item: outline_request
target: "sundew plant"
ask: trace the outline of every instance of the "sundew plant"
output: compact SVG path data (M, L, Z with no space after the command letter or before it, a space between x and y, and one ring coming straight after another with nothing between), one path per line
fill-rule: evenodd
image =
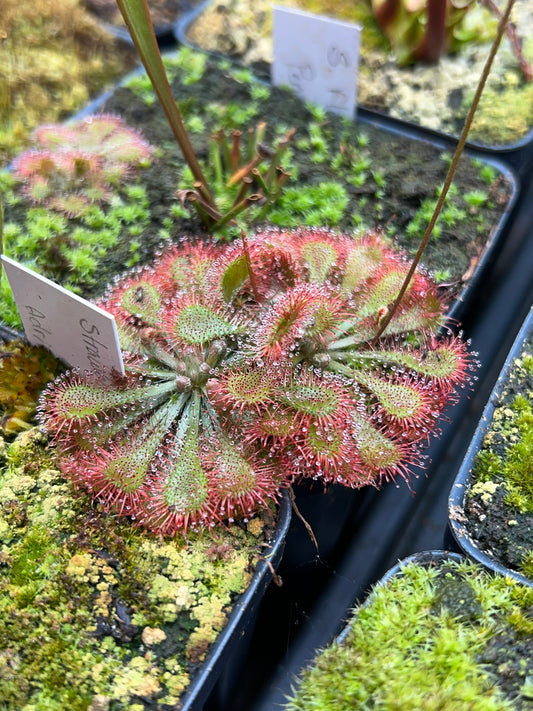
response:
M115 315L125 355L126 375L114 375L111 383L98 374L73 371L63 375L45 390L40 405L40 420L59 448L62 470L79 486L89 490L106 511L132 517L136 522L164 535L212 526L241 517L248 518L292 484L306 478L358 488L400 477L408 480L410 467L421 462L421 449L438 429L438 416L470 380L477 363L460 337L439 334L445 318L436 288L429 276L419 269L381 337L375 337L401 287L410 265L373 231L353 238L317 227L287 231L269 228L229 245L187 241L162 252L155 263L119 278L99 305Z

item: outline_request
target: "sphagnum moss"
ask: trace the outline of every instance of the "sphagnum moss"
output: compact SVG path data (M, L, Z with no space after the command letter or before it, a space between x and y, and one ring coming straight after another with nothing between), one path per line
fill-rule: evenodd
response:
M387 711L397 710L454 711L461 709L472 711L499 711L531 708L530 679L533 668L530 607L533 601L533 591L501 576L494 578L472 563L449 563L437 569L411 564L385 585L376 588L368 605L357 610L349 633L341 645L336 643L319 654L312 666L306 671L287 706L287 711L352 711L356 709L377 708ZM497 656L504 641L509 641L510 651ZM505 667L506 675L501 687L497 672ZM518 646L521 662L513 653Z
M40 431L35 428L18 436L12 443L2 442L0 465L0 697L2 711L38 710L57 711L85 711L90 708L157 709L175 705L189 681L190 670L203 659L209 646L225 624L233 601L248 585L254 563L270 525L268 512L255 522L254 535L244 527L230 527L203 538L192 534L189 539L164 542L100 514L85 496L75 495L70 484L63 479Z

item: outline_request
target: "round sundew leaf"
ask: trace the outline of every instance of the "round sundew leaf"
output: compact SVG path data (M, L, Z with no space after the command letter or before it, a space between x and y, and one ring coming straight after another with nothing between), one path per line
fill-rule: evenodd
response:
M306 435L306 444L312 454L317 457L324 458L335 458L341 455L343 448L343 431L333 427L316 426L318 424L311 422Z
M419 374L438 381L443 384L448 383L452 386L465 380L465 373L469 367L469 359L463 343L459 340L454 340L450 342L436 342L429 345L424 351L412 352L392 349L378 353L378 357L381 362L402 366Z
M275 406L263 413L260 419L254 423L256 430L260 436L280 438L286 437L292 433L294 428L294 415L290 410L280 407Z
M383 258L383 252L379 245L370 245L359 245L355 246L348 256L346 262L341 288L347 291L353 291L370 276L373 271L381 262Z
M439 380L453 380L456 375L463 369L464 364L457 351L457 348L449 347L445 344L443 344L428 350L423 359L418 362L416 368L420 373Z
M89 209L89 200L92 200L87 191L87 196L80 193L74 193L54 196L49 202L49 206L53 209L72 217L78 217L84 214Z
M359 317L362 318L369 315L377 313L382 307L387 306L395 300L403 284L405 278L406 270L397 268L388 272L379 279L376 283L371 286L362 302L359 312Z
M313 383L301 383L295 382L291 384L290 388L284 390L282 396L282 400L296 410L300 412L321 418L334 417L343 403L337 388L331 386L327 383L317 381Z
M173 333L179 340L192 345L201 345L214 339L233 334L237 332L237 328L208 307L201 304L193 304L180 309L175 315L172 328Z
M149 470L151 457L147 456L149 453L145 448L136 446L134 450L112 458L102 469L102 474L105 479L113 484L123 492L127 494L135 492L144 484Z
M415 421L423 410L425 410L426 404L421 394L416 388L405 383L393 383L381 378L369 376L361 375L357 376L361 383L371 390L378 399L383 410L396 419L401 420L410 420Z
M168 269L170 275L175 285L179 288L198 285L203 283L207 272L214 260L208 258L202 259L195 259L192 263L189 258L177 255L172 261Z
M230 400L240 404L249 406L266 402L273 391L273 383L263 368L258 368L253 370L242 370L231 373L224 379L225 387Z
M154 326L158 324L158 316L162 303L161 295L158 289L152 284L145 280L134 282L122 295L120 305L126 312L140 319L149 325Z
M394 473L402 465L402 461L404 454L402 448L371 425L365 420L357 431L358 450L362 463L377 472L381 471Z
M213 460L212 482L221 498L229 497L235 499L245 496L253 492L257 484L257 475L254 468L240 453L234 445L226 441L217 442L217 451Z
M74 478L78 480L85 478L94 496L103 498L110 504L117 505L120 510L122 504L138 492L144 485L151 470L151 464L156 451L160 445L165 433L165 429L154 432L151 436L143 437L142 431L129 439L124 438L114 443L106 450L96 451L92 462L90 453L85 453L87 460L81 465L86 467L88 471L83 477L81 473L74 474Z
M221 281L221 285L223 297L226 302L230 303L240 288L249 276L248 264L244 255L241 255L229 264L222 275Z
M438 297L434 294L428 294L424 301L420 300L413 304L401 305L394 315L385 331L385 335L390 335L400 333L405 333L411 331L435 330L443 322L442 313L442 309Z
M338 259L337 252L332 244L322 241L307 241L302 249L302 255L306 262L309 270L309 281L313 283L324 283L330 270L336 263Z

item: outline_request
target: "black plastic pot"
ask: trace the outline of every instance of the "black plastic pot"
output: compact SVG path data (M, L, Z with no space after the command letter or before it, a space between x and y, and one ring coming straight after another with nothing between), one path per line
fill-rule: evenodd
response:
M18 338L24 338L24 335L11 328L8 327L0 323L0 343L9 341Z
M253 577L247 590L236 601L226 625L216 640L180 702L180 711L201 711L208 697L219 700L226 700L227 689L231 687L241 671L247 648L257 617L261 600L274 575L282 558L291 519L291 504L286 491L281 500L274 538L263 555L263 559L257 564Z
M484 439L491 426L497 402L505 388L508 377L516 358L520 356L525 342L531 335L533 328L533 308L529 313L510 350L501 372L488 400L478 425L464 458L450 493L448 506L449 514L449 526L454 539L460 550L483 565L496 572L511 576L523 584L533 587L533 581L518 572L511 569L500 563L490 554L482 550L479 543L473 539L466 525L464 509L467 493L472 484L472 472L476 457L480 450Z
M152 18L154 26L154 32L158 41L160 48L168 48L176 44L176 40L174 30L175 25L181 21L194 13L196 9L194 0L175 0L175 10L173 19L159 23ZM97 16L101 25L113 36L133 46L133 43L129 31L124 25L115 24L103 18L97 7L90 7L90 3L86 3L89 11Z

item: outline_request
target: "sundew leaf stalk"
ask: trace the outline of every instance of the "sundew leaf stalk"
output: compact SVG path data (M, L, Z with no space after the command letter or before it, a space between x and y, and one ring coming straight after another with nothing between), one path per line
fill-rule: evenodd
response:
M321 228L287 231L269 228L229 245L212 246L188 240L161 253L155 263L119 278L99 304L117 317L127 375L115 375L111 385L95 374L72 371L61 376L43 392L39 409L41 423L53 437L61 455L62 468L77 485L89 490L108 512L132 517L136 522L164 535L217 525L239 518L248 518L293 483L307 478L358 488L401 477L408 480L410 467L420 463L422 448L437 430L440 413L471 380L477 363L460 336L440 335L445 318L435 284L426 273L418 269L402 302L376 344L371 341L384 314L395 299L408 270L408 262L372 231L354 238Z

